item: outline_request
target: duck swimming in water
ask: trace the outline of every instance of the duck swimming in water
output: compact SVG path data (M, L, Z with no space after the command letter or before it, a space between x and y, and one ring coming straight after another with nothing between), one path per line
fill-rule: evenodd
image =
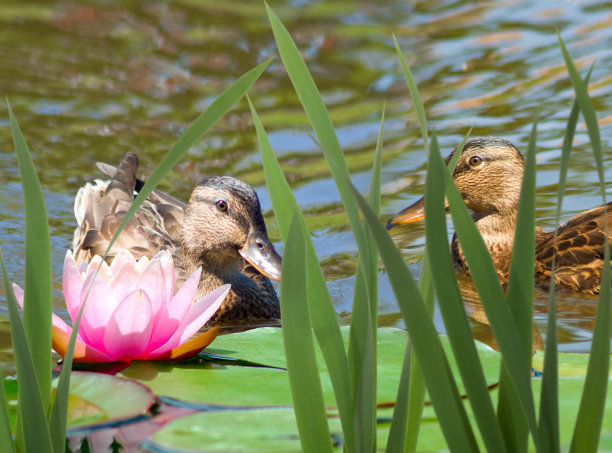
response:
M453 173L453 179L466 205L472 212L473 219L489 250L501 283L507 283L524 166L524 158L513 144L506 140L494 137L483 137L470 140L466 143ZM557 230L557 241L554 245L554 234L537 227L535 238L535 279L545 287L550 280L553 256L555 256L555 283L557 287L594 294L599 293L605 245L611 238L605 233L605 218L612 228L612 203L577 214ZM389 220L387 224L388 229L422 219L424 215L424 197ZM469 273L456 233L452 239L451 248L452 258L457 272ZM447 165L453 154L454 150L447 159Z
M129 249L136 259L146 256L151 258L161 250L169 250L174 257L176 284L178 288L198 266L202 266L202 274L195 300L226 283L231 284L231 289L222 305L209 323L214 324L242 323L280 318L280 304L269 278L280 280L281 259L268 238L257 195L250 185L231 177L208 177L198 183L186 204L160 191L154 191L131 219L114 244L109 254L110 259L121 249ZM75 215L79 225L76 230L73 245L75 261L88 261L96 254L102 256L121 221L134 199L134 192L142 188L142 182L135 178L139 160L134 153L127 153L117 168L104 164L98 165L104 172L113 174L110 182L97 181L95 185L89 183L80 189L75 200Z

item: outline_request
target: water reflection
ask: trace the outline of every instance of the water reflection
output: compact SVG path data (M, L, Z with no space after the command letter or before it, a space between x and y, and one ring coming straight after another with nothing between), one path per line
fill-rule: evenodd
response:
M325 98L358 188L366 191L382 104L386 102L383 213L395 213L423 192L424 157L415 116L395 53L392 34L396 35L420 87L431 127L436 127L443 150L450 151L472 124L476 135L502 135L524 150L534 114L539 110L538 198L537 215L539 226L551 228L557 187L558 150L573 96L554 32L558 29L581 70L597 60L590 90L601 121L604 150L610 148L610 94L612 53L609 3L572 1L472 2L453 0L409 3L401 0L338 2L275 0L270 2L296 39ZM183 0L139 2L123 0L52 0L27 3L11 0L0 5L0 88L8 97L31 147L45 192L51 228L56 310L62 315L61 265L75 225L71 202L79 185L97 176L95 161L117 162L127 150L138 151L143 158L142 174L148 174L188 124L234 79L277 51L262 4L246 0L225 2ZM339 314L350 312L356 251L335 187L278 58L250 92L308 222ZM211 174L230 174L255 186L260 194L272 240L279 240L263 178L255 137L246 103L241 102L183 160L160 188L184 200L197 180ZM10 279L23 284L23 221L18 173L12 147L5 107L0 106L0 212L0 237ZM568 217L600 202L584 127L580 125L571 162L565 211ZM564 349L587 349L592 316L575 308L593 306L592 301L568 297L568 304L558 306ZM381 269L381 324L397 324L398 310L385 275ZM400 242L413 273L418 276L423 240L418 231ZM604 155L607 176L612 180L612 154ZM543 307L535 318L541 328L546 316Z

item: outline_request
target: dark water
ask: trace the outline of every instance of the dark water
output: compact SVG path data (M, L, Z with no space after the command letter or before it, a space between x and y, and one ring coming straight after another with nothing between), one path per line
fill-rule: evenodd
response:
M365 2L279 0L269 2L294 36L328 105L357 187L366 190L382 107L386 104L383 180L383 212L386 218L423 193L425 157L415 115L392 43L395 33L421 90L431 128L435 126L442 148L450 152L472 125L474 135L500 135L524 150L533 120L538 114L538 225L553 228L560 144L573 97L555 33L558 29L581 72L596 60L590 91L601 126L607 180L612 180L612 5L605 1L407 2L403 0ZM230 82L277 51L262 2L193 0L163 1L3 1L0 5L0 94L8 97L29 144L46 196L52 240L56 310L62 315L61 265L75 225L72 208L73 197L80 184L100 176L93 164L98 160L116 163L127 150L140 153L143 176L148 175L180 134ZM249 93L270 135L271 142L307 218L339 315L350 314L356 251L336 190L278 57ZM192 150L161 186L179 198L187 198L193 185L205 175L230 174L253 184L259 192L273 241L279 239L265 186L253 127L246 102L241 102ZM0 102L0 240L11 280L23 284L23 219L19 178L4 104ZM565 219L602 201L583 123L578 128L563 211ZM586 350L589 346L595 301L566 295L560 297L560 343L563 350ZM397 235L413 274L418 275L422 249L422 226ZM397 306L385 275L381 270L380 325L400 325ZM536 319L543 331L547 306L538 302ZM487 328L474 323L476 334Z

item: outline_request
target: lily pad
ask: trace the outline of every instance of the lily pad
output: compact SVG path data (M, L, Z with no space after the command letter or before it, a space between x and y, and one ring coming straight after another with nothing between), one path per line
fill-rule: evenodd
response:
M71 375L68 416L68 435L80 432L84 432L94 429L101 428L134 420L145 416L157 399L152 391L141 383L127 379L104 374L73 371ZM11 425L14 431L17 406L17 380L8 378L3 381L7 398ZM54 388L57 383L57 378L53 382Z
M142 383L127 379L104 374L73 371L71 375L70 386L70 395L68 413L68 432L84 431L99 427L104 427L137 419L146 416L156 400L154 393ZM57 378L53 380L53 385L57 386Z
M135 363L123 371L123 375L146 383L158 394L188 402L188 407L206 412L176 420L168 424L152 438L151 445L162 451L211 451L227 449L251 451L256 447L271 452L279 444L281 451L300 451L299 444L293 443L296 431L294 419L289 415L276 418L275 413L291 413L291 409L270 408L276 405L292 405L285 364L281 330L274 328L263 328L246 332L218 337L216 341L198 361L186 363ZM395 400L401 367L407 340L405 331L392 328L381 328L378 332L378 390L377 399L379 403L377 435L379 449L385 449L393 408L383 407ZM559 355L560 373L560 412L562 445L569 445L581 395L588 354L563 354ZM448 449L432 407L428 405L424 410L417 450L435 451ZM488 385L495 384L499 373L500 354L481 343L476 344ZM335 417L335 400L321 354L317 351L324 395L328 408L330 425L340 422ZM612 405L606 408L600 447L612 444ZM245 429L244 436L234 423L237 416L247 424L261 423L260 428ZM441 338L455 376L459 376L446 336ZM285 433L292 440L287 444L276 443L274 436L276 432ZM541 378L532 378L536 403L539 399ZM466 399L466 411L476 431L477 426ZM541 369L541 358L537 353L533 361L534 369ZM346 340L349 329L342 328ZM463 387L458 377L459 390L463 393ZM332 428L332 432L339 433L339 429ZM493 395L494 405L498 399Z
M216 356L204 355L198 362L176 363L136 362L123 371L120 375L144 382L158 394L181 400L215 405L238 406L268 406L292 404L287 374L284 369L286 365L281 330L277 328L261 328L245 332L217 337L212 346L206 349L206 353ZM378 376L377 401L381 403L395 401L407 339L406 331L394 328L381 328L378 332ZM482 344L478 344L480 355L487 358L484 362L485 373L489 384L495 383L499 369L499 354ZM318 362L326 405L336 406L332 388L321 353L317 348ZM346 341L348 340L348 328L344 327L342 331ZM450 349L446 337L442 337L446 350ZM256 364L261 366L241 366L242 363ZM218 359L217 356L224 356L231 360ZM456 368L452 360L451 367Z
M268 409L212 411L188 416L169 422L148 441L143 446L150 451L163 452L194 452L198 451L215 452L239 451L246 452L302 452L294 413L291 408L270 408ZM330 430L333 436L329 441L335 444L335 451L341 451L340 438L341 431L339 419L330 419Z

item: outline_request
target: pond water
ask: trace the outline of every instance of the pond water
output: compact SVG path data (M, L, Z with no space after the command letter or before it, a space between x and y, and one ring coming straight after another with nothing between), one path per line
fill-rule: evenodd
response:
M386 105L383 178L383 220L423 194L425 156L416 119L394 48L393 33L404 51L423 96L430 127L435 127L444 152L450 152L472 125L474 135L502 135L524 151L534 117L539 116L537 217L539 227L553 228L561 142L573 97L555 32L559 31L581 72L597 61L589 87L601 126L607 180L612 180L612 10L608 1L532 1L472 2L451 0L408 2L401 0L340 2L336 1L273 0L269 2L297 41L329 108L357 187L366 191L382 107ZM58 0L24 2L6 0L0 6L0 91L9 99L31 149L44 190L51 228L55 310L66 318L61 293L61 266L74 229L73 198L78 186L100 175L94 165L97 160L116 164L127 150L139 152L143 177L148 175L181 133L225 87L250 68L277 52L262 2L193 0L162 1ZM350 317L356 248L334 184L278 57L249 93L262 118L274 148L308 222L339 317ZM219 122L161 184L161 188L185 200L198 179L213 174L230 174L252 184L259 194L272 239L283 252L263 178L260 157L247 104L244 100ZM10 280L23 284L23 217L20 182L4 103L0 103L0 240ZM579 123L563 209L565 218L602 202L584 124ZM564 351L588 351L596 300L573 295L559 295L559 343ZM423 242L421 225L395 234L414 275L419 274ZM381 267L380 325L403 326L392 291ZM545 339L546 296L537 305L536 322ZM485 339L488 329L474 315L474 334ZM444 330L439 314L435 314L438 328Z

